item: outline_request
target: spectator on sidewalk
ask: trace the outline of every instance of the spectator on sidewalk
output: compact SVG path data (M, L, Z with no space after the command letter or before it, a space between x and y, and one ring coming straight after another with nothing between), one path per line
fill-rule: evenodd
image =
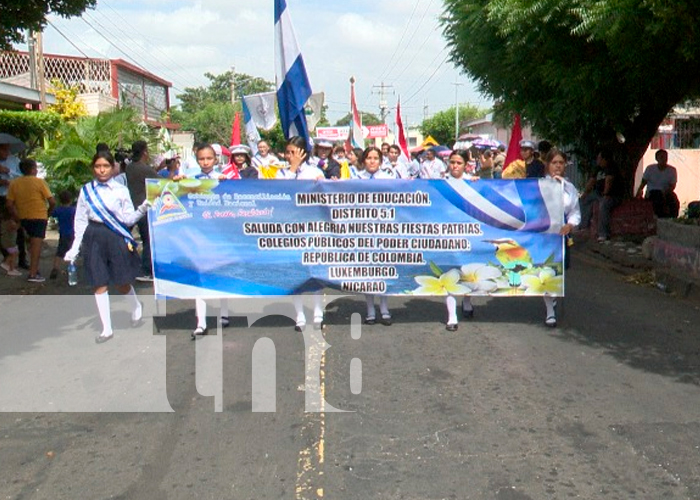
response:
M46 281L39 272L39 265L41 250L47 227L48 216L53 210L55 202L48 185L44 180L37 177L38 167L36 161L32 159L25 159L20 162L20 170L24 176L13 180L10 184L7 195L7 207L12 218L19 223L29 238L30 267L28 281L39 283Z
M636 194L637 198L642 198L644 189L646 186L646 193L645 198L651 201L655 215L659 218L677 218L680 206L679 201L674 191L677 183L677 172L676 168L668 164L668 152L663 149L659 149L654 156L657 162L646 167L641 183Z
M597 157L597 164L602 169L605 174L603 182L603 187L599 204L598 225L598 242L602 242L607 241L610 237L610 223L612 210L621 203L624 193L624 186L620 172L614 160L612 150L608 148L602 148Z
M126 167L127 186L132 200L132 204L136 207L140 206L146 199L146 190L145 183L146 179L156 179L158 177L154 169L148 164L149 156L148 145L146 141L140 140L133 143L132 148L132 155L133 161ZM149 228L148 223L148 216L146 215L138 220L137 225L141 239L142 244L141 265L141 275L136 278L139 281L153 281L152 273L151 252Z

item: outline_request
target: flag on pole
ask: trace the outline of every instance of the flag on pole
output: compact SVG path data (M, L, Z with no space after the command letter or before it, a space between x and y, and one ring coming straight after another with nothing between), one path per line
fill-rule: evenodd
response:
M283 133L287 139L296 135L303 137L310 143L304 106L311 95L311 89L300 49L298 45L285 0L275 0L274 16L275 20L275 53L277 98Z
M352 76L350 80L351 84L351 108L352 118L350 124L350 134L349 132L351 146L354 148L358 147L364 149L364 142L361 118L357 108L354 86L355 80Z
M405 156L405 161L408 162L410 161L410 157L408 149L407 142L403 125L401 116L400 107L400 97L397 102L396 119L398 140L399 146L402 152L402 156Z
M253 156L258 153L257 145L261 138L256 125L251 116L251 114L244 97L242 100L243 117L245 126L247 142L250 148Z
M236 112L232 126L232 131L231 136L230 145L240 145L240 116L238 112Z
M520 143L522 139L521 121L519 113L514 116L514 122L512 127L511 136L508 147L505 160L503 166L503 171L505 171L510 164L519 159L522 159L520 147Z
M308 130L313 131L318 123L321 119L325 98L325 94L322 92L317 93L313 93L306 103L305 108Z
M276 105L276 92L268 92L245 96L244 95L243 100L247 106L252 120L258 128L265 130L270 130L275 126L277 119L274 109Z

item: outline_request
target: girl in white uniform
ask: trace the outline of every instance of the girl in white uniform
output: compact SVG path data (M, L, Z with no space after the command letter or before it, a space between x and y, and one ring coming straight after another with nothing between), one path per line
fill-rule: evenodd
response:
M71 248L63 259L73 263L82 252L87 282L93 287L98 311L103 327L101 334L94 339L98 343L103 343L113 338L108 287L114 284L119 292L126 295L132 308L132 325L137 326L142 317L142 304L138 299L132 285L136 276L140 273L140 259L136 250L136 243L128 229L146 214L149 205L147 200L135 210L127 187L112 179L115 162L109 151L100 151L93 157L91 165L95 179L82 187L77 203L75 218L75 238Z
M174 180L180 180L184 178L225 180L227 177L222 171L218 164L217 155L215 150L211 145L205 144L199 147L196 152L196 156L197 162L200 168L199 172L174 177ZM195 308L197 324L191 335L191 339L195 341L198 336L208 335L208 329L206 321L207 313L207 305L204 299L198 298L195 301ZM229 326L229 317L228 304L225 299L221 299L220 304L221 324L223 328Z
M567 162L567 158L566 154L553 147L547 155L545 159L545 168L546 178L552 178L562 183L563 189L564 224L561 229L559 234L563 236L568 236L574 228L580 224L581 220L581 213L579 203L579 193L575 187L571 182L564 178ZM546 313L545 324L552 328L557 327L556 308L556 298L546 294L543 297L546 308ZM564 267L569 268L568 244L564 246Z
M295 135L288 140L285 150L285 159L288 164L288 168L280 168L276 178L290 180L324 180L325 176L322 170L315 166L310 165L307 161L308 155L308 146L304 138ZM306 324L306 318L301 297L300 295L294 295L294 302L296 317L295 331L301 332ZM313 293L314 305L314 328L319 329L322 327L324 312L322 301L322 295L318 292Z
M382 154L381 149L372 146L365 149L361 158L361 162L364 166L364 170L359 172L358 178L367 180L378 179L392 179L396 178L392 174L380 169L382 164ZM376 324L375 295L371 294L365 294L367 313L364 323L370 325ZM392 325L392 317L388 307L388 297L385 295L380 295L380 305L381 323L387 326Z

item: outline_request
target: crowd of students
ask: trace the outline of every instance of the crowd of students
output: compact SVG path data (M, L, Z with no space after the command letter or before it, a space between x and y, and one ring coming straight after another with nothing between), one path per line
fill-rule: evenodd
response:
M92 287L103 328L96 341L101 343L113 337L109 306L109 287L114 286L119 292L128 296L132 305L132 320L136 325L141 319L142 307L132 287L134 280L149 276L152 268L147 216L149 204L146 199L145 180L160 175L149 164L147 143L138 140L132 147L132 161L126 165L118 164L105 145L98 145L91 167L94 179L81 188L76 206L70 211L71 196L61 196L61 207L57 212L61 237L52 276L56 274L60 260L74 262L80 254L83 259L86 281ZM198 144L194 152L194 159L189 159L182 165L170 161L165 176L177 181L185 178L320 180L365 179L444 179L448 181L479 180L481 176L473 171L473 155L468 151L452 151L446 164L430 150L422 159L402 160L401 150L395 145L345 151L324 140L317 141L312 151L304 138L292 137L287 143L281 159L272 154L266 142L258 143L258 153L253 155L247 146L233 146L230 150L230 161L223 165L220 155L212 145ZM6 243L12 239L12 231L18 219L30 237L30 281L43 281L37 267L48 216L53 211L54 201L46 183L36 177L36 162L25 159L20 166L25 176L11 183L7 198L8 216L3 218L3 245L8 251L2 267L10 274L15 273L14 250ZM581 221L576 190L564 177L567 156L553 148L547 155L544 163L535 160L527 162L527 175L552 177L563 184L565 219L561 234L566 235ZM197 322L191 338L207 334L206 303L198 299L195 309ZM456 298L448 295L446 330L457 330ZM387 326L393 323L386 295L379 295L379 322ZM324 319L319 290L314 293L313 326L320 327ZM367 295L365 324L371 325L377 322L374 295ZM555 301L545 296L547 326L556 326ZM301 331L307 323L301 301L296 300L296 330ZM469 297L464 296L462 306L462 316L469 319L474 313ZM139 257L136 241L131 232L133 226L138 226L143 248ZM223 301L221 305L222 326L228 325L228 305ZM484 156L487 168L494 166ZM530 144L524 142L523 149L527 150Z

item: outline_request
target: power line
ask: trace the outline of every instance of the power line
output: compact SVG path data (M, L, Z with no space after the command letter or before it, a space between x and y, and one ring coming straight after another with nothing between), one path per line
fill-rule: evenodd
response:
M416 0L416 2L410 16L408 23L405 25L404 30L399 41L396 46L392 55L385 69L380 76L379 78L380 82L385 75L387 69L392 62L394 57L398 51L398 50L402 43L406 34L411 23L415 13L421 0Z
M449 54L448 54L427 80L406 100L406 102L410 102L432 79L436 74L442 67L449 58Z
M51 20L46 19L47 23L48 24L57 32L71 45L81 54L88 59L91 58L76 45L73 42L70 38L69 38L50 21Z

